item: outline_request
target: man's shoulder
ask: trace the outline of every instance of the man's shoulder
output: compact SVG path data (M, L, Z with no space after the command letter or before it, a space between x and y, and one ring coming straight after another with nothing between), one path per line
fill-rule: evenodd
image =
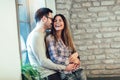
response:
M41 39L39 40L44 39L44 35L42 33L36 32L32 31L34 32L31 32L28 36L27 40L30 41L38 40Z
M30 36L33 37L42 37L43 36L44 38L44 34L45 33L34 31L30 33Z

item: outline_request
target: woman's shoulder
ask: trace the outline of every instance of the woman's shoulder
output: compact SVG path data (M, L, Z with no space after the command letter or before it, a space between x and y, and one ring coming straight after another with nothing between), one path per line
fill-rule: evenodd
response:
M46 38L47 41L53 41L54 40L54 36L51 34L49 34Z

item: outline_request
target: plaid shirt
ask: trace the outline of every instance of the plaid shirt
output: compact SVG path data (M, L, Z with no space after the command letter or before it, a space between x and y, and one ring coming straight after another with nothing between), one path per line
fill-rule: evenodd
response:
M49 50L50 59L55 63L64 65L68 65L69 64L69 60L68 59L71 54L71 50L69 49L67 48L69 47L66 47L62 40L58 40L56 43L55 40L53 37L49 37L48 41L49 39L48 44L48 52Z
M67 47L63 42L62 40L55 41L55 38L51 35L50 34L47 38L48 51L49 51L50 58L53 62L57 64L68 65L69 64L69 60L68 59L72 52L72 50ZM72 71L59 71L62 73L69 74L67 73L72 73ZM78 69L74 70L75 71Z

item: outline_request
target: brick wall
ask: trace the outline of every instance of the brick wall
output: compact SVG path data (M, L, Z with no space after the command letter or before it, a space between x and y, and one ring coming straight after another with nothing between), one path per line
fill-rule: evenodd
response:
M120 0L56 0L56 9L57 13L61 13L65 15L68 20L70 24L70 28L72 32L72 36L74 40L74 42L81 58L81 66L86 70L87 76L91 77L110 76L119 76L120 74Z

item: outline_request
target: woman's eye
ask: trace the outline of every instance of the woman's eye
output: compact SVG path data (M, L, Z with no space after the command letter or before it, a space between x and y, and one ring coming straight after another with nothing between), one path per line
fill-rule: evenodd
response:
M57 20L54 20L54 22L57 22Z
M58 20L62 22L63 20L64 19L60 19Z

